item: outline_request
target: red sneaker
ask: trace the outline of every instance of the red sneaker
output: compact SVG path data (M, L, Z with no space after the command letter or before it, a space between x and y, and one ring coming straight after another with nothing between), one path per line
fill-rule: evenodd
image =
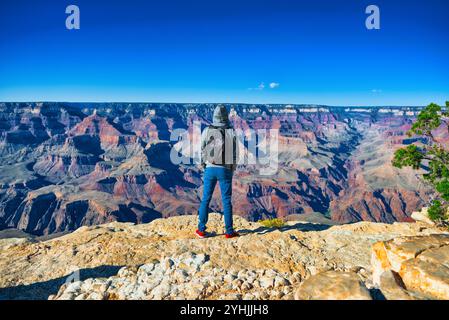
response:
M240 235L236 232L234 231L233 233L229 234L225 234L225 236L227 239L232 238L239 237Z
M205 232L202 232L198 230L196 230L195 234L200 238L206 238L207 236Z

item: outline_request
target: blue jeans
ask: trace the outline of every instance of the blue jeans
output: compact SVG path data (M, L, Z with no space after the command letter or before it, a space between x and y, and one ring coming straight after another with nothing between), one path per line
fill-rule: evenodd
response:
M226 234L231 234L235 231L233 230L232 207L231 199L232 195L232 178L233 174L232 171L224 167L206 167L204 175L203 197L199 209L199 222L198 227L199 231L204 232L206 229L206 225L208 220L209 206L217 181L219 182L223 208L224 213Z

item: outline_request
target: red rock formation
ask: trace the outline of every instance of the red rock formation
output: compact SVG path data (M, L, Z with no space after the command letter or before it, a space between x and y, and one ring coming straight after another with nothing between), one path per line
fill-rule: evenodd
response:
M190 214L196 214L202 192L201 172L193 165L172 165L169 156L171 145L167 142L174 128L191 128L194 121L208 123L214 105L122 104L70 105L66 104L0 104L0 220L3 226L21 228L29 232L41 234L72 230L82 225L96 224L114 220L138 222L146 222L157 217ZM359 113L340 109L309 107L294 107L294 112L285 112L282 106L257 106L258 112L249 111L250 107L235 105L231 120L237 129L279 129L279 170L274 176L262 176L255 165L240 166L234 177L233 203L236 214L255 220L267 217L295 215L318 212L341 222L365 220L391 222L408 220L410 214L428 202L429 190L423 185L419 185L416 172L395 170L390 163L394 150L409 142L405 133L409 128L412 119L391 114ZM211 204L212 210L220 210L220 195L217 187ZM449 141L447 132L441 131L436 136L444 141Z

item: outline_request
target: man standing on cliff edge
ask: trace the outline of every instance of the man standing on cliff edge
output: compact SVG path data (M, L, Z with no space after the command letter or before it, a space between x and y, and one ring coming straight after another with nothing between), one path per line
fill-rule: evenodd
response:
M207 237L206 226L208 220L209 206L215 187L218 181L220 188L225 224L225 234L226 238L232 238L240 236L233 228L232 209L232 204L231 200L232 194L232 181L233 173L236 168L238 152L238 146L235 131L230 124L227 110L222 104L215 108L213 115L213 123L203 131L201 138L201 163L203 168L205 168L203 180L203 196L199 210L199 221L196 235L201 238Z

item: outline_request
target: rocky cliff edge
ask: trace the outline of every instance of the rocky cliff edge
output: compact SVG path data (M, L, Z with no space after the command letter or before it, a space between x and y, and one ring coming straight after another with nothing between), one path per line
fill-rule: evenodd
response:
M184 216L156 220L148 224L114 223L90 227L82 227L70 234L46 241L13 238L0 240L0 299L379 299L449 299L449 233L420 222L385 224L366 222L346 225L332 226L300 222L289 222L280 229L270 229L235 216L235 226L242 236L235 239L225 239L223 235L223 222L220 215L211 213L208 231L215 235L206 239L195 239L196 216Z

